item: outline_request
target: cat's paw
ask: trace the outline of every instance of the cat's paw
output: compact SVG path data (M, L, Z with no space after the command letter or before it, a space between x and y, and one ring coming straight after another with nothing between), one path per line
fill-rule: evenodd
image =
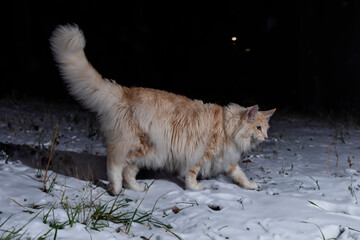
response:
M194 184L188 184L186 187L187 190L192 190L196 191L203 190L205 189L204 185L201 183L198 183Z
M132 187L133 190L137 191L141 191L141 192L145 191L147 186L146 185L145 183L141 182L140 183L136 182L138 183L133 186Z
M133 189L131 190L142 192L146 190L146 184L142 182L138 183L140 182L135 181L131 184L129 184L125 182L125 184L123 184L127 187L125 188Z
M253 182L249 182L244 186L246 189L253 190L259 190L260 188L261 187L257 184Z
M108 191L109 191L111 195L116 196L120 194L122 189L122 184L118 184L110 183L108 186Z

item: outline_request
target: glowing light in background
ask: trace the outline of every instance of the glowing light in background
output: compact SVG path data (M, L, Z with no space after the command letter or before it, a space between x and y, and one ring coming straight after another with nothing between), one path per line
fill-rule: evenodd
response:
M234 36L230 39L234 42L238 39L236 38L238 37Z

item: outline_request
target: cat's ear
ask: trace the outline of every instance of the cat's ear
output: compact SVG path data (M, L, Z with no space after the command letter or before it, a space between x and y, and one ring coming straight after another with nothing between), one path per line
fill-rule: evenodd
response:
M266 117L268 121L272 115L273 115L276 110L276 108L274 108L274 109L266 111L261 111L261 112L265 117L265 119Z
M245 112L245 117L246 121L250 122L254 122L256 120L256 116L258 112L258 105L255 105L247 109L246 114Z

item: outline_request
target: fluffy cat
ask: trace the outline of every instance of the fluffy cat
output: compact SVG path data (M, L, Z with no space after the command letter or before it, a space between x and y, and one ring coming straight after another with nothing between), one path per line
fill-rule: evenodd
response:
M233 104L224 107L214 104L205 104L201 101L187 98L183 96L159 90L136 87L126 87L104 78L91 66L84 53L85 39L81 30L75 25L65 25L56 27L50 39L51 48L63 78L67 85L71 94L86 107L97 113L106 143L107 149L107 173L113 194L117 195L121 192L123 184L133 190L141 191L145 190L145 184L137 182L135 178L140 168L161 169L178 172L185 180L186 189L195 190L204 190L203 184L197 181L197 176L208 177L224 173L228 175L236 184L247 189L259 189L258 185L248 180L238 164L242 154L267 139L268 121L276 109L265 111L258 111L258 105L246 108Z

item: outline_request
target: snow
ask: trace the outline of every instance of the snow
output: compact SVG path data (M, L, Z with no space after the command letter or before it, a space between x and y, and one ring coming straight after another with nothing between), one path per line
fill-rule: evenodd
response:
M21 239L194 239L339 239L360 239L360 129L356 126L345 126L339 123L330 123L303 118L293 118L275 115L270 122L269 140L261 144L258 150L250 153L246 162L240 165L251 179L262 186L260 191L245 190L232 183L226 176L220 175L215 178L202 180L206 190L200 191L184 191L182 179L174 177L142 179L149 187L147 192L124 191L118 198L108 195L102 187L96 186L89 182L51 172L47 187L51 192L42 192L45 170L30 167L24 164L21 158L8 160L8 156L2 152L0 159L0 235L2 239L11 234ZM60 124L56 149L104 155L105 149L97 132L95 121L92 115L81 109L69 106L3 103L0 108L0 142L23 144L40 144L47 149L51 146L55 125ZM92 229L91 217L97 206L105 206L107 202L107 212L114 206L122 206L116 211L124 213L130 220L136 211L135 218L146 215L149 220L142 223L132 222L131 226L121 223L104 220L97 225L98 230ZM74 222L70 224L69 214L74 217ZM78 206L80 214L74 214Z

